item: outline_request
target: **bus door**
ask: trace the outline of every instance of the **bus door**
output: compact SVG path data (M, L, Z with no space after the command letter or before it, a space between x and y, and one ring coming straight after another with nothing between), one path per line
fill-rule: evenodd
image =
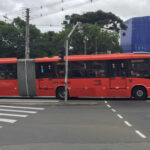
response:
M54 71L54 67L53 63L49 62L41 62L43 63L38 63L37 66L37 76L39 79L39 89L42 90L43 94L42 92L42 95L50 95L53 89L53 83Z
M110 75L109 90L110 88L109 93L109 97L126 97L126 93L127 81L126 77L127 75L127 64L125 60L113 60L115 61L110 61L110 66L109 73Z

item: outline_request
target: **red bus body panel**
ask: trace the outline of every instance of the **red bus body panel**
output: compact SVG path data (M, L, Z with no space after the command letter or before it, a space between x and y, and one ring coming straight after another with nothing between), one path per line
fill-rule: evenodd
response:
M92 78L68 79L68 88L70 97L131 97L131 91L133 87L137 85L141 85L145 87L147 91L149 98L150 96L150 79L143 78L119 77L115 77L113 78ZM69 56L69 61L78 61L107 60L111 60L132 59L140 59L149 58L150 60L150 55L140 54L135 54L129 53L131 54L115 54L93 55L83 55ZM43 78L41 79L36 79L37 96L56 96L56 91L57 87L64 86L64 79L55 79ZM13 79L14 80L10 79L4 80L0 79L0 96L19 96L18 81ZM35 59L35 63L46 62L57 62L61 58L57 57L54 57L50 58L47 57L43 58L39 58ZM0 64L11 63L17 63L17 59L15 58L1 58L0 60Z
M140 78L114 77L116 78L94 78L74 79L68 79L68 88L70 97L121 97L131 97L131 92L132 88L136 85L140 85L144 86L147 90L148 94L149 97L150 95L150 79ZM132 59L137 59L150 58L150 55L129 53L127 54L114 54L94 55L79 55L69 56L68 60L71 61L82 61L103 60L111 60ZM56 96L55 92L57 87L62 86L64 86L64 79L37 79L37 86L38 96ZM43 58L39 58L35 59L35 63L42 62L58 62L60 58L56 56L57 57L49 58L47 57Z
M19 96L18 83L17 79L0 79L0 96ZM17 64L17 59L15 58L0 58L0 64L10 64L14 63L12 64Z
M19 96L18 83L18 81L16 80L0 80L0 96Z

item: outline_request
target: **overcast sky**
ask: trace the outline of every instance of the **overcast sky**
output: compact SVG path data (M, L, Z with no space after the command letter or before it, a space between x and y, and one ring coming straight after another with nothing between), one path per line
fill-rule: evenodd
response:
M70 15L73 13L77 13L82 14L87 12L90 11L102 10L106 12L111 12L120 17L121 19L126 20L132 17L146 16L150 16L150 0L94 0L91 4L90 0L0 0L1 1L0 8L0 20L5 20L3 16L7 16L8 17L7 21L11 21L14 17L20 16L22 18L25 16L24 11L25 13L25 8L30 8L31 12L31 14L30 12L31 18L30 23L37 25L37 27L41 29L43 31L42 32L50 30L59 31L61 28L61 24L64 19L65 14L66 15Z

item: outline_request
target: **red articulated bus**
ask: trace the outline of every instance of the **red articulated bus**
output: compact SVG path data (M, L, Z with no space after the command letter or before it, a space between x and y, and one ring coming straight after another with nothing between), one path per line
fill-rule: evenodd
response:
M114 98L128 98L132 97L136 99L140 99L143 100L150 96L150 54L139 54L129 53L127 54L114 54L92 55L79 55L69 56L68 61L69 59L68 86L68 93L69 97L91 97ZM0 96L25 96L29 97L42 96L55 96L60 99L64 99L64 86L65 64L59 62L60 57L54 57L50 58L46 57L45 58L29 59L1 58L0 61Z

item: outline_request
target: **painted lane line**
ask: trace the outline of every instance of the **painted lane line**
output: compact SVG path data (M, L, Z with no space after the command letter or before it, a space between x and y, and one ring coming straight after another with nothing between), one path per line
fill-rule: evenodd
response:
M132 123L131 125L128 121L124 121L124 122L127 126L132 127Z
M140 137L145 139L146 138L147 138L145 135L138 130L135 130L135 133L139 135ZM124 122L127 126L132 127L132 124L127 121L124 121ZM123 119L123 116L119 114L116 115L121 119ZM114 112L116 112L116 110L114 109L110 109ZM111 108L111 106L107 104L107 107Z
M105 104L109 103L106 101L105 101L104 100Z
M18 110L6 109L0 109L0 111L15 112L23 113L36 114L38 112L35 111L30 111Z
M114 112L116 112L116 110L114 109L110 109Z
M2 113L0 113L0 116L6 116L19 117L23 117L24 118L29 116L27 115L14 114Z
M12 106L0 105L0 107L5 108L12 108L23 109L27 109L40 110L45 110L45 108L40 108L36 107L38 108L34 107L24 107L16 106Z
M1 129L3 126L0 126Z
M17 122L17 120L9 119L0 118L0 122L13 123Z
M116 115L121 119L124 119L122 118L124 117L119 114Z
M112 108L111 107L108 103L107 106L108 108Z
M138 130L135 130L135 134L136 133L142 138L148 138Z

